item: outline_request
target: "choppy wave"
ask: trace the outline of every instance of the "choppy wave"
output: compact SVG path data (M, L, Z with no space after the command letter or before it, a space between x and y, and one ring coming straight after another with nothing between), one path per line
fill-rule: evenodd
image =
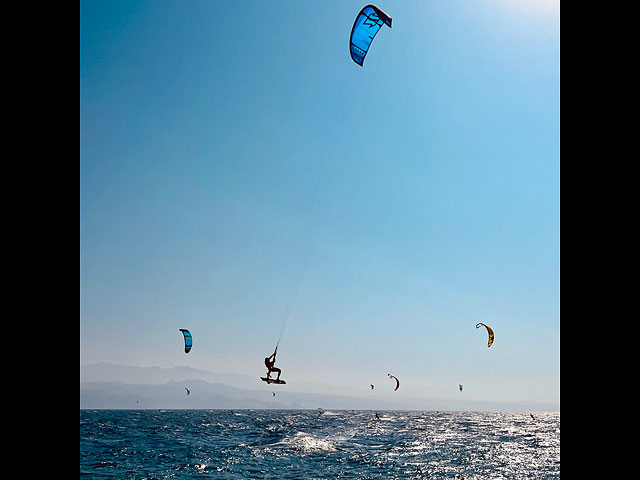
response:
M84 478L147 479L217 478L234 479L264 478L293 479L381 479L394 478L427 479L557 479L560 475L560 413L536 413L534 419L527 413L437 412L380 412L380 418L367 411L248 411L193 410L157 411L104 411L80 411L81 452L80 473Z

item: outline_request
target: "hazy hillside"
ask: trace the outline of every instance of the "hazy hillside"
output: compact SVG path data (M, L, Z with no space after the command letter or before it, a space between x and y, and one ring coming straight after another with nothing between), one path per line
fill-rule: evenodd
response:
M559 411L559 405L530 402L486 402L458 399L409 398L401 397L395 402L377 398L365 398L352 395L340 395L302 392L294 391L292 385L280 386L262 384L254 378L245 375L217 374L187 367L176 367L169 369L108 364L97 364L80 366L80 409L124 409L147 408L188 409L220 409L267 408L286 409L290 408L311 409L319 408L332 409L399 410L405 409L416 410L522 411ZM189 388L190 394L186 394L185 388Z
M143 367L104 363L80 365L80 382L117 382L129 384L164 384L171 381L200 380L211 383L222 383L239 388L255 388L260 379L245 375L212 373L207 371L184 366L178 366L168 369L157 367Z

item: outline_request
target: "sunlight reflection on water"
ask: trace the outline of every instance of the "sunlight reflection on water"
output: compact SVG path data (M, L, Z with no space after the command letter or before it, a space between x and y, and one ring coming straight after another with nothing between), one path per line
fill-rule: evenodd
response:
M369 479L397 478L490 479L557 479L560 475L560 413L538 413L535 420L523 413L448 412L382 412L379 420L369 411L336 411L320 414L316 411L245 411L241 416L224 411L193 410L189 411L81 411L81 475L93 478L191 478L195 473L200 478Z

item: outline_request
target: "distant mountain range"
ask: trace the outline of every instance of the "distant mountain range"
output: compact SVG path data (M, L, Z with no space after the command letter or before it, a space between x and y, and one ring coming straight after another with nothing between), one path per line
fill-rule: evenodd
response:
M261 385L256 378L245 375L215 373L183 366L168 369L156 367L144 367L102 363L80 366L80 409L308 409L385 410L439 410L494 411L559 411L559 405L533 402L487 402L463 400L421 399L407 399L392 402L380 399L343 395L298 392L292 391L291 386L286 387Z
M139 384L158 385L173 381L177 382L189 380L199 380L210 383L221 383L239 388L251 389L256 387L257 378L246 375L232 374L220 374L184 366L177 366L170 369L155 367L141 367L117 364L99 363L99 364L80 365L80 382L118 382L128 384Z

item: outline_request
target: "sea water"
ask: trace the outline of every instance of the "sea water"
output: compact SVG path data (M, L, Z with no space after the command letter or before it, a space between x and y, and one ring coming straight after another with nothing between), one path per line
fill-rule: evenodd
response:
M560 479L560 413L527 413L379 411L266 410L80 410L80 476L95 479L304 479Z

